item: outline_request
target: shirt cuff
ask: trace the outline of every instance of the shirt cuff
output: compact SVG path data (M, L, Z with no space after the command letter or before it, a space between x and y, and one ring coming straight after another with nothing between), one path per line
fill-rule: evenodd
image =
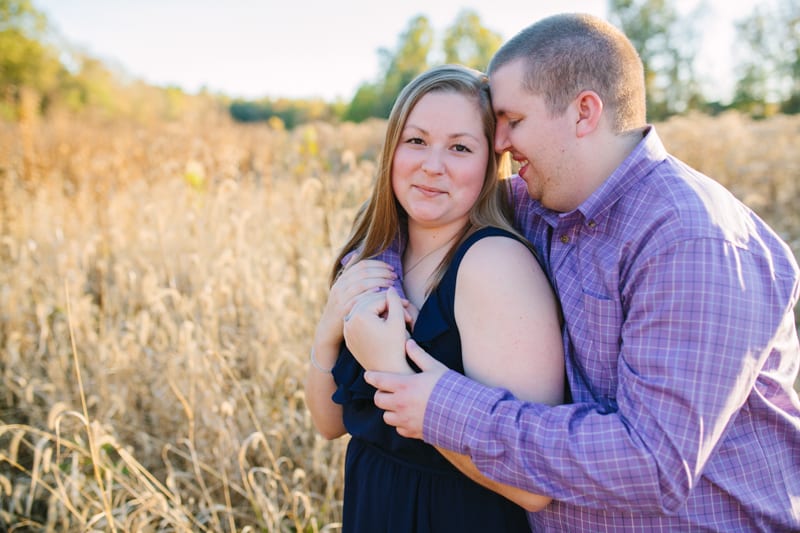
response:
M480 409L480 405L486 403L486 398L481 399L481 395L491 394L491 390L457 372L450 370L439 379L429 399L424 416L423 427L423 439L427 443L460 453L467 453L464 438L469 429L469 423L476 424L480 419L478 412L486 409Z

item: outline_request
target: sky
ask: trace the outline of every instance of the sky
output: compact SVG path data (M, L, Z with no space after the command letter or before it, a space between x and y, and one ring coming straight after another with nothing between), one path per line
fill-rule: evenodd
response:
M558 12L579 11L607 18L607 0L563 0L559 1L513 0L407 0L383 3L372 0L128 0L33 0L33 5L45 14L58 35L72 46L116 66L129 75L155 85L175 85L192 94L204 87L210 91L247 99L270 98L321 98L330 102L339 99L349 102L360 84L377 80L380 68L379 48L395 49L400 36L414 16L427 15L438 39L464 8L476 11L485 27L500 34L504 40L536 20ZM696 67L708 90L707 95L725 100L729 95L734 80L729 61L733 44L733 22L751 13L759 0L672 0L681 13L690 13L705 4L705 14L693 17L702 21L703 35Z

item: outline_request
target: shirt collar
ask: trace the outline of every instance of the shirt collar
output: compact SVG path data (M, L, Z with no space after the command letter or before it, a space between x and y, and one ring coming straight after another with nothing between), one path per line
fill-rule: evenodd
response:
M560 221L574 216L579 213L586 220L598 220L637 182L666 158L668 154L653 126L649 125L645 131L642 139L625 159L603 183L581 204L573 211L562 213L550 210L542 206L538 202L534 202L534 209L551 227L556 227Z

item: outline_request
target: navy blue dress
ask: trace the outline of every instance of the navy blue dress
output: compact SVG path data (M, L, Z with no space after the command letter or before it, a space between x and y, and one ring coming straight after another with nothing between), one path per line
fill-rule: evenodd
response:
M364 370L343 344L333 374L337 387L332 399L343 406L344 425L352 436L346 452L343 521L343 533L445 533L530 532L525 511L505 498L480 486L461 473L431 446L420 440L402 437L382 420L383 412L373 404L375 389L363 379ZM457 273L463 256L472 244L485 237L499 235L514 238L509 232L495 228L484 228L471 235L459 247L439 286L429 295L419 312L412 336L423 349L455 371L464 373L459 332L454 318L454 302Z

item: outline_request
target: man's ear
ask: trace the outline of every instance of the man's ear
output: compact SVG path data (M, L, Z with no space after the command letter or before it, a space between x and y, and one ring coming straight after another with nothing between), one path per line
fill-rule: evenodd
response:
M576 130L577 137L583 137L595 131L599 125L603 110L603 103L601 98L596 92L589 90L585 90L580 93L574 101L577 113Z

